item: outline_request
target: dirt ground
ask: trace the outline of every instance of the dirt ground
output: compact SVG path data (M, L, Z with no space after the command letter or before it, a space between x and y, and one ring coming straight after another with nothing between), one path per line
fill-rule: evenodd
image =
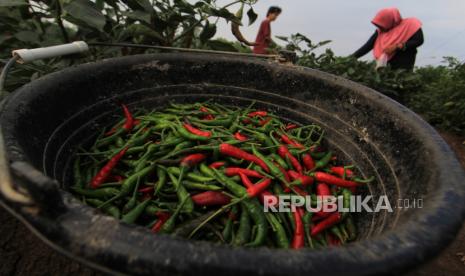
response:
M88 276L101 274L90 269L55 252L39 240L24 226L7 212L0 208L0 221L3 225L0 228L0 275L83 275ZM443 252L435 259L423 266L407 274L407 276L420 276L433 275L437 276L446 275L465 275L465 225L454 242ZM456 152L463 166L465 167L465 138L461 138L447 133L442 133L444 138Z

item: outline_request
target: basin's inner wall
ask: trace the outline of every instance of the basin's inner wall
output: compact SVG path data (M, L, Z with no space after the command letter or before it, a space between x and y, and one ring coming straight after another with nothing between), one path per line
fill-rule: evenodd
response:
M183 59L176 59L171 55L157 61L147 56L129 58L124 62L113 64L110 60L97 68L81 68L73 73L46 77L30 89L27 101L16 102L14 96L9 103L18 107L14 117L3 119L17 123L4 127L5 136L11 159L27 160L50 175L56 178L66 187L70 178L66 168L74 146L95 135L103 126L113 122L112 114L120 112L115 102L123 101L132 107L143 106L150 108L162 106L171 100L182 102L202 101L211 98L226 104L247 106L251 100L257 100L257 106L268 108L285 119L302 123L316 123L325 128L329 145L346 162L355 163L366 176L374 175L377 181L362 192L366 194L387 195L394 205L398 198L415 198L424 194L433 177L423 170L428 159L428 152L424 150L421 141L416 140L411 129L381 106L376 105L370 100L381 96L373 94L365 98L360 93L352 91L350 85L333 82L330 76L316 72L299 71L299 69L275 69L276 65L227 59L209 60L190 56ZM380 234L406 219L411 212L396 209L393 213L361 214L358 220L362 238Z

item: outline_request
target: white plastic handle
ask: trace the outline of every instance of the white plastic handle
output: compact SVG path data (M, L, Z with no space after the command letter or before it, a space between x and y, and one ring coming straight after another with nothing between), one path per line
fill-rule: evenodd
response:
M72 43L53 46L41 48L30 49L26 49L14 50L12 53L13 56L18 56L18 63L26 63L37 60L56 57L71 54L81 53L89 50L87 43L83 41L77 41Z

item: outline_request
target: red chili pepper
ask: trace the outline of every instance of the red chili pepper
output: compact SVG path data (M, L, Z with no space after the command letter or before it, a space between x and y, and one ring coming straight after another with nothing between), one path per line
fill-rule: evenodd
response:
M203 120L209 120L207 121L213 120L216 118L211 114L209 114L205 116L204 115Z
M331 167L330 170L332 173L336 174L341 177L344 177L344 171L345 173L345 177L348 178L353 178L354 176L354 172L352 170L342 167Z
M295 222L295 227L293 237L291 244L291 248L295 249L299 249L304 247L305 245L305 233L304 224L302 218L302 216L303 210L299 208L294 212L293 211L293 215Z
M285 145L281 145L278 149L277 152L281 158L285 159L283 160L289 159L289 160L296 171L300 174L302 174L303 170L301 165L299 161L293 156Z
M110 136L116 132L116 128L112 128L112 129L105 133L104 135L106 136Z
M293 189L298 195L303 196L304 196L304 197L309 195L309 193L299 187L295 186L294 185Z
M201 106L199 110L202 112L207 113L211 112L206 108L207 107Z
M316 192L317 196L330 196L332 195L330 190L328 186L329 185L327 185L323 183L319 183L316 188Z
M120 105L122 106L125 118L126 118L125 122L122 128L129 132L130 131L131 131L134 126L134 119L131 113L125 104Z
M288 173L292 181L298 181L304 186L308 186L313 184L314 180L313 178L306 175L303 175L295 171L289 170Z
M328 217L323 220L314 226L311 230L311 236L315 236L322 232L323 231L331 227L341 221L342 217L340 213L339 212L335 212Z
M234 134L234 138L239 141L247 141L248 139L248 137L239 132L237 132Z
M261 203L264 203L265 201L265 197L267 197L269 201L270 202L270 206L274 206L278 204L278 198L270 192L268 191L263 191L260 195L259 199ZM247 189L254 187L254 185L249 178L245 174L241 173L239 174L240 176L243 184ZM272 201L273 204L271 204Z
M279 168L283 175L285 180L286 180L287 183L290 183L291 181L291 180L286 170L279 165L280 164L275 163L275 165ZM291 191L292 190L283 183L282 185L283 187L284 192L286 193L290 193Z
M266 111L253 111L255 112L250 112L248 115L248 117L255 117L257 116L264 117L268 115L268 112Z
M331 234L329 234L327 235L328 239L327 237L327 242L328 242L330 246L340 246L341 244L341 242L338 238Z
M260 126L264 126L265 125L273 119L270 117L268 117L268 118L260 120L259 123Z
M155 233L159 232L162 227L166 221L170 218L171 215L169 213L165 212L162 212L160 211L156 213L156 215L158 219L156 223L153 226L151 230L151 231Z
M316 172L311 175L319 182L323 182L329 184L335 185L337 186L350 188L351 187L357 187L358 185L356 182L342 179L327 173L321 172Z
M211 137L212 135L213 134L209 131L205 131L198 129L187 123L184 123L183 125L185 129L189 131L191 133L200 136L207 137Z
M207 155L200 153L194 153L196 154L191 154L183 158L180 164L181 166L190 167L194 166L198 164L207 158Z
M265 191L270 185L272 181L268 178L261 180L260 182L247 189L247 194L248 192L249 197L255 197Z
M152 186L147 186L149 187L145 187L138 190L138 192L143 193L153 193L154 189L154 187Z
M220 161L216 162L215 162L209 165L210 168L218 169L224 166L225 166L226 162Z
M126 147L111 158L108 162L96 175L93 179L92 179L90 184L91 188L97 188L108 179L114 167L118 164L119 160L123 157L128 149L127 147Z
M313 159L310 154L303 154L302 156L302 160L306 169L308 170L312 170L315 166L315 163Z
M191 197L193 201L196 205L205 206L214 206L218 205L222 206L230 203L231 199L226 195L220 192L216 191L208 191L194 195Z
M314 217L313 215L312 221L318 221L323 219L329 216L335 212L324 212L320 210L321 211L314 212Z
M290 123L285 126L285 130L288 131L293 129L298 128L298 125Z
M316 193L318 197L321 197L332 196L329 186L324 183L319 183L316 188ZM314 213L314 218L319 219L321 219L327 217L333 213L334 212L327 212L319 211ZM319 199L322 200L323 198Z
M243 174L249 177L261 178L265 177L258 172L253 170L236 167L229 167L225 169L225 174L230 177L238 175L242 173Z
M246 152L240 149L229 144L224 143L219 146L219 150L221 154L233 157L239 159L243 159L243 160L255 163L267 172L269 172L269 168L263 160L252 154Z
M285 134L281 134L281 136L280 136L282 141L287 144L297 148L302 148L300 149L306 148L303 145L298 142L293 140L286 135Z
M252 121L250 119L246 118L241 121L245 124L250 124Z

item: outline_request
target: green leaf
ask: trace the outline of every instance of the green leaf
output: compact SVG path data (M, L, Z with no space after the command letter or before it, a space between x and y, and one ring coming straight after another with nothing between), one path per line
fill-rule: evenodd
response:
M444 107L450 107L455 105L455 102L448 102L444 104Z
M276 38L282 41L287 42L289 41L288 37L284 36L275 36Z
M319 47L323 46L332 42L332 40L324 40L326 41L322 41L317 44L318 48Z
M202 43L204 43L208 40L212 38L216 33L217 29L215 24L212 24L207 20L205 25L200 35L200 39Z
M76 0L66 4L63 8L64 12L71 17L71 21L73 21L79 25L86 25L90 27L94 28L102 32L106 22L105 16L95 7L95 4L88 0Z
M151 15L148 13L144 11L139 10L136 10L132 11L126 11L121 13L131 19L136 20L143 21L150 24Z
M208 40L206 44L213 50L224 51L233 52L237 52L237 50L233 45L232 43L220 40Z
M247 14L249 21L249 26L253 24L256 20L258 16L253 9L253 7L249 7L251 8L248 10Z
M135 0L136 3L146 11L148 12L152 12L153 10L152 4L151 4L149 0Z
M125 1L121 1L124 2L130 9L135 10L144 10L151 13L152 11L153 13L153 8L149 0L127 0Z
M23 42L34 43L39 43L39 34L35 32L31 31L21 31L14 34L14 37Z
M146 26L141 24L132 24L123 31L120 38L122 40L124 40L131 37L144 36L144 37L153 39L157 41L164 41L164 37L157 32Z
M0 3L0 7L4 7L15 6L30 5L24 0L1 0Z

